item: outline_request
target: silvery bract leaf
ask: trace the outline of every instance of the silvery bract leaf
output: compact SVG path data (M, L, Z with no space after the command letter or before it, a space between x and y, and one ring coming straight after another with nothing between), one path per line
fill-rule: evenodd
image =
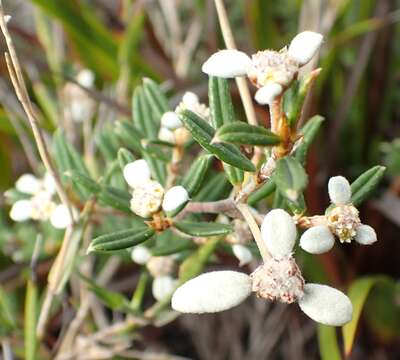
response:
M349 298L342 292L334 288L325 285L317 284L306 284L304 287L304 295L298 302L301 309L308 316L315 321L326 325L335 326L342 326L352 320L353 307Z
M185 203L189 200L189 195L185 188L182 186L178 185L171 188L165 193L162 205L163 210L167 212L172 211L179 207Z
M306 251L313 254L320 254L324 253L328 251L333 247L335 240L333 235L328 227L324 225L317 225L319 226L314 226L307 230L303 233L300 239L300 246Z
M363 245L370 245L377 241L377 236L375 231L372 227L368 225L362 224L357 228L356 233L355 241Z
M10 217L13 221L22 222L20 221L25 221L31 218L32 212L32 204L30 200L22 199L24 200L19 200L15 202L11 208L10 213Z
M259 104L264 105L270 105L276 97L280 95L281 94L283 89L282 86L276 83L269 83L259 89L258 89L255 95L255 99Z
M323 36L318 33L310 31L304 31L295 36L291 42L288 49L288 54L298 62L300 66L307 64L317 52L322 44Z
M172 308L180 312L187 313L211 313L223 311L231 308L239 304L247 298L251 292L251 278L246 274L233 271L216 271L203 274L185 283L176 290L172 298Z
M41 181L31 174L24 174L17 180L15 184L15 188L19 191L23 193L30 194L36 194L41 188Z
M202 69L203 72L209 75L225 78L231 78L239 76L243 76L247 74L247 70L252 64L251 60L249 56L243 52L236 50L221 50L214 54L203 64Z
M251 262L253 258L253 256L251 252L246 246L239 244L233 244L232 249L233 253L235 256L239 261L239 266L243 266Z
M140 265L144 265L145 264L150 260L151 256L151 254L149 250L146 246L141 245L137 245L132 249L131 253L131 257L132 261Z
M349 203L351 198L351 188L349 183L347 179L342 176L336 176L330 178L328 184L328 192L332 203L336 205L343 205Z
M62 204L58 205L57 205L51 214L50 219L52 226L58 229L64 229L73 222L72 221L72 220L68 210L66 206Z
M141 159L132 162L128 164L124 167L123 174L126 181L130 187L134 188L143 183L151 179L151 172L150 168L148 164L145 159Z
M183 126L183 125L179 117L175 112L171 111L164 113L161 118L161 124L162 126L171 130L174 130Z
M281 209L273 209L265 217L261 226L261 230L262 238L265 243L268 250L274 258L281 259L291 254L296 240L297 232L295 224L292 218L288 213Z
M170 276L159 276L154 279L152 285L152 293L155 299L159 301L160 301L169 295L171 295L175 288L178 282L178 280L173 278Z

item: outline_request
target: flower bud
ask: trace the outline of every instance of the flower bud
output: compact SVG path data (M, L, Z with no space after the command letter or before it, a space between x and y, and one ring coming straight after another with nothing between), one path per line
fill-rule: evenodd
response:
M14 203L10 211L10 217L13 221L22 222L20 221L25 221L31 218L33 207L32 209L32 204L30 200L24 200L26 199L22 200L19 200Z
M304 287L304 296L298 300L299 305L302 311L312 319L317 322L327 325L334 326L342 326L350 321L351 322L353 309L351 301L345 294L338 290L328 286L319 284L306 284Z
M145 264L150 260L151 256L151 254L147 247L142 245L137 245L132 249L131 253L131 257L132 261L140 265L144 265Z
M226 49L213 54L202 66L202 71L207 74L212 76L216 76L224 78L231 78L239 76L243 76L247 74L247 71L252 64L251 60L249 56L243 52L236 50Z
M288 213L281 209L273 209L265 217L262 224L261 229L262 238L265 243L268 250L274 258L279 259L283 258L291 254L296 240L297 233L295 224L292 218Z
M178 185L171 188L165 193L164 198L162 203L162 207L164 211L169 212L174 210L183 205L189 201L189 195L186 189L182 186Z
M60 204L55 207L52 212L50 216L50 222L52 226L58 229L64 229L69 226L72 222L72 220L69 212L67 207L63 204Z
M176 290L172 298L172 308L177 311L185 313L212 313L227 310L243 302L251 294L251 278L246 274L233 271L217 271L205 273L185 283Z
M310 31L304 31L295 36L291 42L288 49L288 54L299 63L300 66L307 64L317 52L322 44L323 36L318 33Z
M332 203L336 205L341 205L348 204L351 199L351 188L349 183L347 179L342 176L336 176L330 178L328 184L328 192Z
M35 194L41 190L41 181L31 174L24 174L17 180L15 184L15 188L19 191L23 193L30 194Z
M370 245L377 241L377 236L375 231L372 227L368 225L362 224L356 230L355 242L356 241L363 245Z
M152 214L157 212L160 208L163 200L164 190L162 186L156 181L148 180L147 182L137 186L134 189L130 203L130 207L133 212L139 216L146 218L150 217Z
M123 174L126 181L130 187L134 188L141 184L145 183L151 179L151 172L150 168L148 164L145 159L140 159L127 164L123 170Z
M251 252L246 246L239 244L233 244L232 249L233 253L235 256L239 261L239 266L243 266L246 265L252 261L253 257L253 256Z
M176 113L172 111L167 111L169 112L164 113L161 118L161 126L166 128L170 130L174 130L183 126L182 122L179 117Z
M170 276L160 276L162 277L157 277L153 280L152 287L152 293L155 299L159 301L163 300L164 299L169 295L171 295L178 283L178 280L173 278Z
M270 105L275 99L277 97L281 94L283 90L282 86L276 83L269 83L259 89L258 89L255 95L255 99L259 104L264 105Z
M303 233L300 239L300 246L306 251L312 254L321 254L326 252L330 250L333 246L335 241L334 237L329 228L325 225L317 225L319 226L314 226L307 230Z

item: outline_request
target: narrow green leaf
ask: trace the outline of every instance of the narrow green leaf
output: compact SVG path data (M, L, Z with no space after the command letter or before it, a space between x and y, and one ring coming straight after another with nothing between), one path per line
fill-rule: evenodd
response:
M98 197L100 201L112 207L125 212L133 216L134 216L130 208L130 204L131 196L128 192L114 187L108 186L103 185L100 193L98 193Z
M186 127L191 133L193 137L204 149L213 154L219 159L224 162L231 165L246 171L254 172L255 168L251 161L245 157L235 145L218 143L214 144L211 143L214 136L214 129L204 120L196 114L188 110L181 111L181 118Z
M195 246L192 240L187 238L181 238L179 237L175 239L170 239L174 241L171 241L165 242L151 249L151 254L154 256L165 256L178 253L181 251L193 248Z
M182 221L174 223L174 227L184 233L192 236L205 237L228 234L232 232L232 228L229 224L225 224L210 222L197 222Z
M218 78L213 76L209 76L208 90L209 104L211 116L211 122L214 128L217 129L223 125L223 121L222 108L220 101L219 90L219 85Z
M336 331L335 327L319 324L318 323L317 331L319 348L320 352L320 356L322 360L341 360L342 358L337 339Z
M242 183L244 179L244 172L241 170L232 166L227 164L223 164L224 169L229 181L233 186L238 185Z
M128 230L124 230L100 236L96 238L90 243L87 253L94 252L105 252L119 250L129 248L133 246L137 245L143 242L152 237L156 233L153 229L146 227L140 228L136 227Z
M286 157L278 160L277 162L275 171L273 176L275 183L277 187L283 195L292 201L296 201L302 192L305 188L307 184L307 175L304 169L297 159L291 156Z
M128 149L124 148L120 148L118 151L118 161L122 172L124 169L124 168L127 164L132 162L135 161L135 157L134 156Z
M302 133L303 137L300 144L297 148L295 152L295 156L298 161L304 165L306 160L307 153L317 134L319 130L324 119L322 116L316 115L307 121L305 125L301 128L300 132Z
M271 178L257 190L250 195L248 199L248 204L251 205L255 205L255 204L271 195L275 190L276 189L276 185L273 179Z
M147 78L143 78L143 87L145 96L155 117L160 121L162 115L166 112L170 110L170 105L169 107L168 101L164 94L161 90L158 84L151 79Z
M136 128L141 132L149 139L156 139L158 134L158 129L156 125L153 120L151 111L147 101L145 98L144 90L141 86L137 86L135 90L133 95L132 104L132 111L134 123Z
M0 335L3 335L9 331L11 331L17 327L16 319L16 315L13 310L11 301L10 297L0 285Z
M144 270L141 273L132 298L130 304L131 309L135 312L140 311L144 297L146 288L149 280L150 280L150 276L148 272Z
M96 194L100 192L102 188L97 182L93 180L89 177L76 171L72 170L66 172L65 175L70 177L74 183L78 184L85 188L88 191L93 194Z
M224 125L218 130L215 137L219 140L238 144L249 145L267 146L276 145L280 143L280 138L269 130L260 126L256 126L245 123L246 122L235 121L235 122Z
M225 174L221 172L215 175L208 180L194 198L197 201L215 201L221 199L225 197L230 193L231 187L229 183L226 178Z
M191 198L199 191L204 179L206 174L212 163L212 155L206 154L207 155L202 155L198 157L189 169L186 175L182 181L182 185L188 192Z
M351 200L354 205L358 205L369 196L379 183L383 176L386 168L383 166L375 166L365 172L358 177L351 185L352 195Z
M32 280L28 280L26 288L25 306L24 323L24 337L25 359L28 360L35 360L37 357L37 344L38 346L36 335L37 314L38 306L38 291L37 286Z
M135 152L140 153L142 150L142 146L141 141L144 136L131 122L125 121L117 121L115 125L115 132L118 137L123 141L125 145L134 150Z

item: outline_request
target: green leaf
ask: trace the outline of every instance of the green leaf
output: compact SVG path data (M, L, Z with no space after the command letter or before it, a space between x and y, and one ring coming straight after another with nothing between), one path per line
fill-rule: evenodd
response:
M379 183L383 176L386 168L383 166L375 166L365 172L358 177L351 185L352 194L351 201L356 206L360 204L365 199L369 196Z
M124 169L124 168L127 164L132 162L135 161L135 157L134 156L128 149L124 148L120 148L118 151L118 161L122 172Z
M223 125L230 123L236 120L235 117L234 110L229 90L229 83L227 79L210 76L209 79L209 103L211 115L211 121L214 128L217 129Z
M241 170L232 166L227 164L223 164L224 169L229 181L233 186L238 185L242 183L244 179L244 172Z
M320 356L322 360L340 360L342 359L340 350L338 344L336 332L336 328L335 327L319 324L318 323L317 331L319 348L320 352Z
M303 137L300 144L297 148L295 152L295 156L298 161L304 165L306 160L307 153L315 138L320 128L324 118L318 115L316 115L307 121L305 125L301 128L300 133L302 133Z
M247 201L249 205L254 205L256 204L263 199L267 198L269 196L275 191L276 187L276 185L273 178L271 178L265 183L257 190L250 195Z
M171 239L170 238L168 242L163 242L163 243L151 249L151 254L154 256L165 256L178 253L181 251L193 248L195 246L192 240L187 238L176 237Z
M72 170L66 172L65 175L71 178L73 182L80 185L86 189L88 191L93 194L96 194L100 192L102 188L101 185L89 177L76 171Z
M276 164L276 168L273 176L275 183L277 187L283 195L292 201L296 201L302 192L305 188L307 184L307 175L304 169L300 163L297 159L291 156L286 157L278 160Z
M116 157L119 147L119 143L116 134L108 127L110 126L105 126L100 133L99 132L95 138L95 141L98 148L105 159L109 162L113 161Z
M149 280L150 280L150 276L148 272L144 270L142 270L132 298L130 304L131 309L135 312L140 311L144 297L146 288Z
M184 233L192 236L205 237L212 236L229 234L233 230L231 226L226 224L217 223L211 222L197 222L182 221L174 223L174 227Z
M32 280L28 280L26 288L25 304L24 325L24 334L25 360L35 360L37 357L37 344L36 331L38 304L38 290L36 284Z
M103 185L100 193L98 193L98 197L101 202L110 206L114 208L122 211L134 216L134 215L130 209L130 205L131 195L126 191L116 188L109 186Z
M137 245L147 240L152 237L156 233L153 229L146 227L142 227L140 228L136 227L131 229L119 231L113 233L100 236L96 238L91 242L87 251L88 254L92 252L105 252L119 250L129 248L133 246Z
M167 99L156 82L148 78L143 78L143 86L145 97L148 103L153 114L157 120L159 124L161 117L165 112L170 111L170 107Z
M238 144L249 145L267 146L276 145L280 143L280 138L269 130L260 126L256 126L248 124L244 122L237 121L232 123L224 125L218 130L215 137L219 140Z
M124 142L124 144L138 153L141 153L142 149L142 145L141 142L144 136L131 122L125 121L117 121L115 125L115 132L118 137Z
M214 129L204 120L196 114L188 110L184 110L180 114L185 127L190 131L194 139L208 152L214 154L217 158L226 163L246 171L254 172L255 168L251 161L245 157L235 145L218 143L214 144L211 143L215 133Z
M4 335L9 332L16 328L17 324L16 323L16 315L13 310L11 298L0 285L0 335Z
M211 255L212 255L218 244L222 239L221 237L212 237L195 252L182 263L179 269L179 280L181 284L200 274L207 262Z
M351 321L342 328L345 355L348 356L350 355L353 345L356 333L357 328L360 318L362 310L369 294L372 289L377 283L382 282L390 282L389 278L382 276L370 276L357 279L351 284L348 293L348 295L353 305L353 316Z
M215 201L221 199L225 197L230 193L231 187L229 183L226 178L225 174L221 172L211 177L211 179L207 181L201 189L194 198L197 201Z
M199 190L204 180L206 174L212 163L212 155L206 154L198 157L189 169L186 175L182 181L182 185L188 192L190 197L194 196Z
M154 122L153 114L146 98L142 87L138 86L135 90L133 95L132 102L132 111L134 123L135 127L141 132L149 139L156 139L158 136L158 124Z

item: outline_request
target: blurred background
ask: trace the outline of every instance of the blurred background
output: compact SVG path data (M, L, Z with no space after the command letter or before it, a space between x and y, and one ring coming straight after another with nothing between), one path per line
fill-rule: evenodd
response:
M318 113L326 119L309 156L307 166L310 181L306 198L310 215L324 212L328 202L326 184L329 176L340 174L352 180L372 166L379 164L387 166L386 174L377 191L361 207L361 220L377 229L378 242L370 247L338 246L328 254L310 260L303 254L305 275L308 279L325 280L334 286L346 289L358 279L368 279L368 291L363 291L366 300L350 359L400 359L400 290L398 285L400 241L400 2L396 0L286 0L276 1L254 0L241 1L225 0L226 6L238 48L250 54L262 49L281 49L301 30L314 30L324 34L325 40L317 65L322 71L308 99L305 118ZM153 0L2 0L6 13L12 16L9 27L25 72L30 94L40 118L42 128L50 135L58 126L64 129L70 142L79 147L93 145L80 142L81 125L69 122L60 105L61 89L84 67L95 73L95 85L88 93L98 106L97 123L104 125L131 115L131 93L144 76L154 79L171 95L172 103L176 104L184 92L191 90L207 103L207 76L201 72L201 64L216 50L224 48L213 1ZM272 305L253 297L236 309L216 315L183 316L162 327L148 326L133 334L131 339L136 349L175 354L161 359L189 358L194 359L318 359L323 333L316 336L316 325L304 317L295 306ZM17 346L22 329L26 273L38 231L35 225L17 224L10 220L3 192L12 187L17 178L37 165L38 158L29 126L13 92L4 59L0 63L0 240L0 303L6 298L20 326L14 331L13 346ZM58 337L74 312L74 299L65 294L61 302L61 309L52 319L43 342L42 358L50 358ZM48 233L51 239L45 242L45 251L37 267L38 283L44 288L47 274L62 238L59 233ZM126 263L114 270L109 288L121 292L131 292L137 279L132 276L133 264ZM256 107L259 122L268 122L268 113L263 107ZM242 111L236 87L232 86L232 93L238 112ZM2 315L0 319L0 337L9 334ZM335 359L327 344L324 359ZM232 259L223 256L220 260L232 266ZM113 319L118 319L118 313L108 314ZM83 324L90 333L91 323ZM5 46L3 39L0 44L3 53Z

